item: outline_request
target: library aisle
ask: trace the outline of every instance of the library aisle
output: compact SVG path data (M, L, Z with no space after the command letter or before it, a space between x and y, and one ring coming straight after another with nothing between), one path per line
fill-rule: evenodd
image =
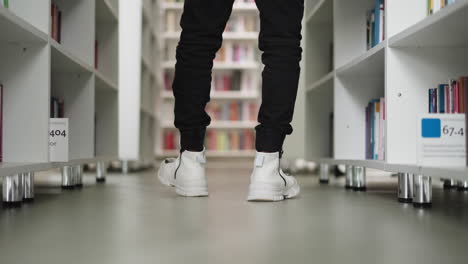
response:
M299 198L279 203L246 203L247 188L250 169L208 169L210 196L206 198L190 199L176 196L172 190L161 185L155 176L155 171L125 175L109 174L106 185L95 185L93 175L85 175L85 187L80 191L61 193L60 189L52 188L43 182L37 190L35 203L16 210L0 210L0 254L2 263L193 263L258 263L346 263L350 264L401 263L466 263L468 238L468 193L444 192L439 184L434 190L434 205L432 210L414 210L411 205L395 203L396 178L382 183L382 178L369 176L369 192L363 193L343 190L341 181L333 178L329 186L318 186L317 177L305 176L297 177L303 189Z

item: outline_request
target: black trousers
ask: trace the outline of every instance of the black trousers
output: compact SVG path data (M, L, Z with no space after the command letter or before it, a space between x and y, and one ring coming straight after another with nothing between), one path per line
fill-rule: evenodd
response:
M255 0L260 14L259 48L262 52L262 61L265 66L262 75L262 103L259 111L258 120L259 124L256 128L256 150L262 152L274 152L281 151L284 140L293 130L291 125L297 93L300 71L300 63L302 52L300 45L301 39L301 25L304 9L304 0ZM211 120L204 108L210 99L210 93L213 62L216 53L222 45L222 34L231 13L234 0L186 0L181 20L182 34L176 50L176 61L173 89L175 100L175 126L179 129L181 136L181 150L202 151L206 129Z

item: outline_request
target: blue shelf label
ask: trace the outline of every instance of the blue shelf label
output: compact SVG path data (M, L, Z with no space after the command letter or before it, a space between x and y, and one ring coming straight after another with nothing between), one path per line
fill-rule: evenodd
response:
M438 119L432 118L426 118L422 119L422 137L425 138L440 138L441 136L441 120L437 118Z

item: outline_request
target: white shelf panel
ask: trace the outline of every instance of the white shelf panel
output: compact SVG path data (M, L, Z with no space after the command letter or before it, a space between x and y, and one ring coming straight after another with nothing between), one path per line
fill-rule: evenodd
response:
M365 76L384 75L385 63L385 49L387 45L387 41L383 41L376 46L366 52L360 56L354 59L348 63L342 66L336 70L338 76L339 75Z
M468 46L468 29L466 19L468 16L468 0L457 0L456 2L427 17L414 25L390 38L389 42L391 47L464 47Z
M223 40L232 40L243 41L241 40L250 41L257 41L259 36L259 32L224 32L223 35ZM163 34L163 38L171 41L178 40L180 37L181 32L166 32L164 33Z
M152 110L147 107L146 108L143 104L142 106L141 104L140 109L142 113L147 115L151 117L152 118L156 118L155 114Z
M0 163L0 177L5 176L9 176L21 173L32 172L42 171L52 169L54 168L53 163Z
M329 87L333 87L331 84L333 83L333 79L335 75L335 73L336 72L332 71L317 81L306 87L306 92L309 92L313 90L318 89L327 85L329 85Z
M233 6L233 12L257 12L258 10L255 4L253 3L235 3ZM182 11L183 9L184 3L169 3L163 2L160 6L162 10L171 10Z
M214 62L213 70L256 70L259 68L259 64L255 62L246 62L238 63L218 62ZM175 61L167 61L162 63L162 67L165 69L174 69L175 65Z
M214 121L214 119L208 127L208 129L252 129L258 124L257 122L247 121ZM174 122L171 120L165 120L161 122L161 127L167 129L174 129Z
M109 0L96 0L96 17L98 21L113 22L117 22L118 20L118 13L113 7Z
M96 89L100 89L116 91L117 93L118 89L118 85L113 82L108 78L103 75L99 70L95 70L96 82Z
M422 174L424 175L442 179L445 178L467 181L468 179L468 167L449 168L435 167L422 167Z
M247 93L239 91L231 91L221 92L217 91L219 92L212 92L210 95L211 100L258 100L259 98L259 94L257 93ZM173 93L170 91L164 91L161 96L163 99L167 99L172 100L174 99Z
M13 13L7 9L0 7L0 42L17 43L39 43L44 44L48 42L48 38L47 34L41 31L21 18L17 16Z
M82 165L85 164L94 163L98 161L109 161L118 160L118 157L110 156L102 156L93 158L85 159L81 159L71 160L67 162L55 162L33 163L0 163L0 177L5 176L9 176L14 175L19 173L36 172L49 170L63 167L64 166Z
M330 158L322 158L324 159L319 159L321 163L324 163L332 165L337 165L341 164L348 165L359 166L390 172L397 172L419 174L432 177L439 179L448 179L464 180L464 181L468 180L468 167L423 167L413 164L389 164L384 161L370 160L338 160Z
M52 39L50 41L52 48L52 71L55 72L79 73L82 72L94 72L94 69L83 61L69 52L65 50L63 46Z
M307 23L332 23L333 21L333 3L332 5L333 0L319 0L316 4L307 15L306 20Z

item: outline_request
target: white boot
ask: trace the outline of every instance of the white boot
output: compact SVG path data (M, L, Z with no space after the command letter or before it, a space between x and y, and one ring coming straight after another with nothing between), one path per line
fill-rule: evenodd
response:
M200 152L183 151L177 159L171 158L163 161L158 171L158 178L162 184L175 187L176 193L182 196L196 197L201 196L208 196L208 188L204 165L206 160L204 151Z
M295 178L291 176L284 174L280 168L280 152L272 153L265 153L257 152L253 172L251 176L251 181L249 189L248 201L279 201L297 196L300 192L300 188Z

